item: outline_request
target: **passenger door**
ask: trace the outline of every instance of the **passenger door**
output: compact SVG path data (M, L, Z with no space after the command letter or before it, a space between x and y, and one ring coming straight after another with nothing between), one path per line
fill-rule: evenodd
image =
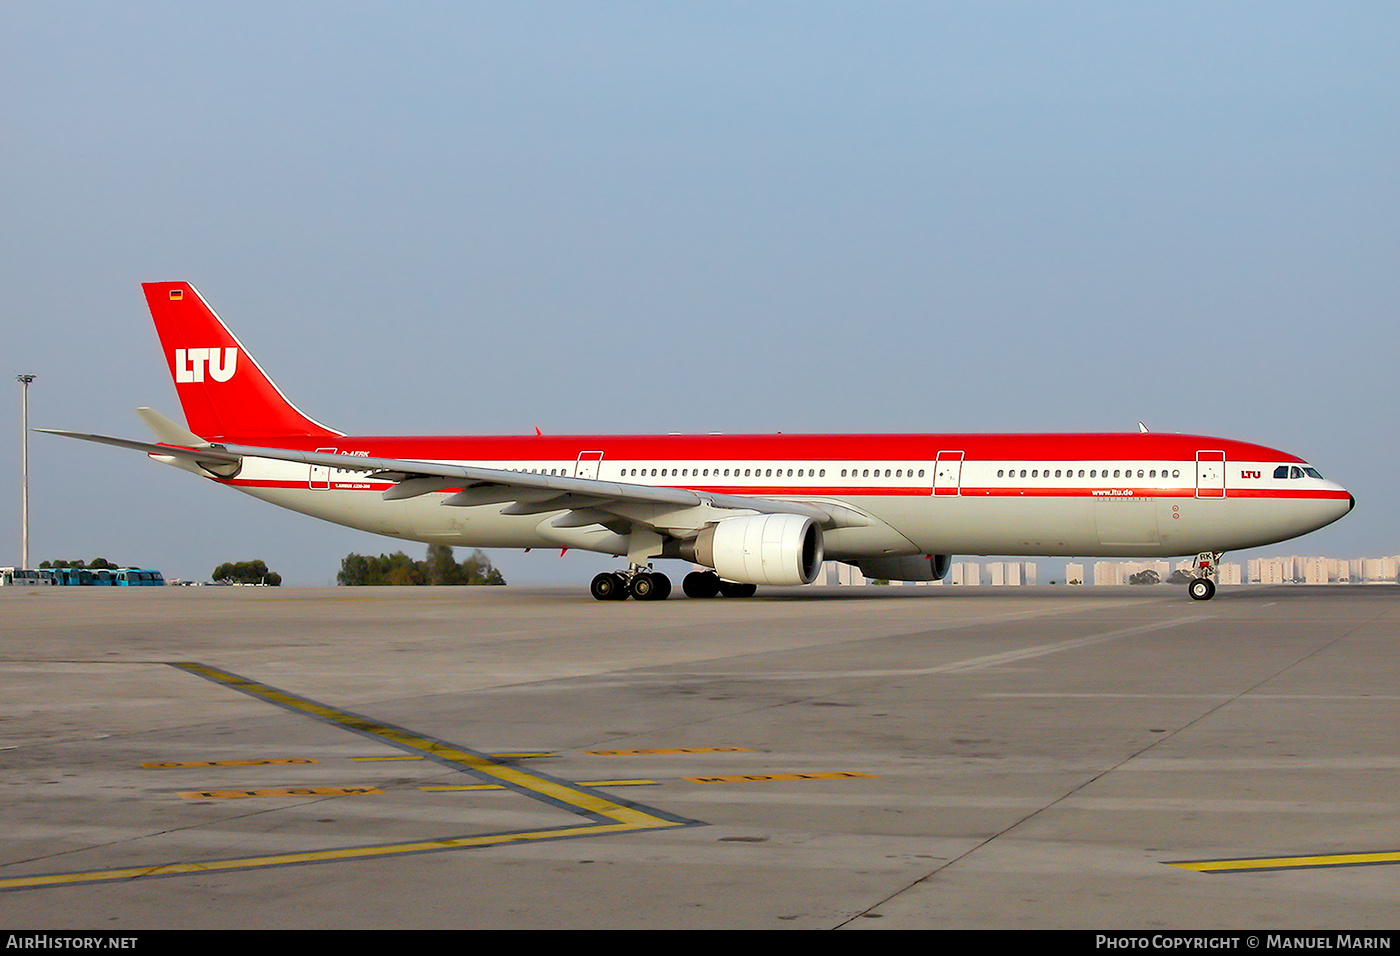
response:
M1225 498L1226 492L1225 451L1201 450L1196 454L1196 498Z
M327 490L330 486L330 466L312 464L309 472L308 487L312 490ZM332 454L336 453L336 448L316 448L316 454Z
M603 451L584 451L579 454L576 462L575 477L590 479L598 479L601 461L604 455Z
M941 451L937 454L934 470L933 494L937 496L955 496L960 494L960 479L965 453L960 451Z

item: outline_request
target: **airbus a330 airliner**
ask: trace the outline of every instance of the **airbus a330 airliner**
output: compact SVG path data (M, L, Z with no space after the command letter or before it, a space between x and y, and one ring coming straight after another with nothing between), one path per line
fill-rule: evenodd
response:
M758 586L813 583L824 560L849 562L871 578L927 582L947 576L953 553L1043 556L1196 556L1189 594L1198 601L1211 598L1222 552L1273 543L1319 529L1348 513L1355 504L1347 490L1295 455L1238 440L1171 434L965 434L413 437L358 437L332 430L293 406L193 287L182 281L142 285L187 420L184 428L149 409L137 409L158 440L146 442L63 431L52 433L125 447L277 505L353 528L426 543L489 548L562 547L626 557L628 568L595 576L590 589L597 600L665 599L671 582L651 566L655 559L679 558L712 570L688 573L682 587L689 597L749 597Z

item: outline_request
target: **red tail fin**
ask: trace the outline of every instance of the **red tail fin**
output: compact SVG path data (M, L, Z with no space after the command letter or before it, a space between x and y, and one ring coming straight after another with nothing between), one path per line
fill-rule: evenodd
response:
M251 439L277 439L303 437L326 438L341 435L302 414L291 404L194 288L186 282L143 283L143 288L190 430L205 439L254 443Z

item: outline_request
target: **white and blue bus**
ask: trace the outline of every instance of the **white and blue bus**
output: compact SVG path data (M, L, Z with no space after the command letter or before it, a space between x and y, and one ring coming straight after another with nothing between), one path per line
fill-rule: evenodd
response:
M52 576L53 572L46 569L19 569L11 567L0 568L0 586L52 586L56 583Z

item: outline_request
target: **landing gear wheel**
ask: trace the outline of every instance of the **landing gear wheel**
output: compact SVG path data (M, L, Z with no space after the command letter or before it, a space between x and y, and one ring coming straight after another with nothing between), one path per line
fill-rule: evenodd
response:
M1209 600L1214 596L1216 589L1215 584L1208 578L1194 578L1188 586L1188 593L1193 600L1202 601Z
M662 600L668 597L671 589L670 579L663 574L652 572L644 572L633 575L628 588L632 597L637 600Z
M692 571L685 576L682 583L683 591L688 598L713 598L719 594L721 585L718 575L709 571Z
M752 584L745 584L723 581L719 585L719 593L726 598L743 598L752 597L756 592L756 585Z
M624 600L628 597L627 583L622 576L614 572L603 572L594 577L590 586L590 592L595 599L601 601Z

